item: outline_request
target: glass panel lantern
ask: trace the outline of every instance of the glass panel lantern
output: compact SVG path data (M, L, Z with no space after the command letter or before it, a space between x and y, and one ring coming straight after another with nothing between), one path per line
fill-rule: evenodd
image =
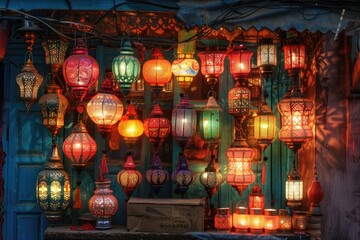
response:
M299 173L296 169L293 162L293 167L288 176L287 179L285 187L285 191L286 195L287 205L291 206L300 205L303 198L303 182Z
M235 46L233 50L228 53L228 56L230 60L230 72L236 80L243 79L248 75L251 70L251 58L253 54L253 52L247 49L244 45L239 45L241 46Z
M305 68L306 62L306 56L305 45L296 43L291 43L283 46L284 58L284 66L287 71L288 71L290 78L295 78L299 76L300 70Z
M235 213L233 213L233 225L235 229L236 232L245 233L249 232L248 231L249 225L249 215L246 213L248 212L246 207L236 207Z
M277 46L273 43L273 39L269 38L263 38L262 40L261 38L257 49L257 65L259 66L261 73L265 78L266 80L272 75L274 67L277 65Z
M265 233L276 233L278 228L279 222L279 217L277 214L277 210L275 209L265 209L264 212L264 227Z
M224 61L226 56L226 52L222 51L206 51L204 52L199 52L198 55L201 61L201 71L207 80L208 84L209 84L211 89L214 89L215 87L218 83L220 74L222 74L224 70Z
M270 107L265 102L256 116L255 115L254 122L254 133L255 137L258 141L258 145L262 148L262 152L269 145L270 145L275 138L276 136L276 117L271 111Z

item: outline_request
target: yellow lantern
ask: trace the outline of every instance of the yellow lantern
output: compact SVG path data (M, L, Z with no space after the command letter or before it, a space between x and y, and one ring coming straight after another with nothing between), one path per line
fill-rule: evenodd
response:
M264 227L265 233L276 233L277 230L279 225L279 216L277 216L277 210L275 209L265 209L264 212Z
M128 144L132 144L136 143L137 139L141 136L144 130L143 123L138 118L135 108L133 104L130 104L125 115L121 118L118 127L119 134L124 137L124 139Z
M262 214L262 209L260 208L251 208L250 211L249 219L250 223L249 225L251 234L252 233L258 233L256 234L262 233L262 231L264 223L264 217Z
M249 224L249 216L247 213L247 208L245 207L236 207L235 213L233 213L233 225L235 229L236 232L246 233L248 232Z

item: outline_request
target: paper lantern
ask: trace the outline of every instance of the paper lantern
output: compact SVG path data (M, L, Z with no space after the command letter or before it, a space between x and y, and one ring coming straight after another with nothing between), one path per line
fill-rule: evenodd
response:
M201 71L202 73L205 77L212 90L216 88L215 87L219 82L219 76L223 73L224 69L224 61L226 56L226 52L224 51L207 51L203 52L199 52L198 55L200 59L201 65Z
M73 54L68 57L65 61L63 65L63 74L66 84L71 88L72 94L72 99L81 102L86 95L89 88L98 80L99 72L99 67L97 61L92 57L88 55L88 50L83 40L77 40L75 46L73 50Z
M258 183L256 183L252 189L250 194L249 195L248 207L249 209L254 208L260 208L263 213L264 207L264 195L262 194L262 190Z
M245 233L249 232L248 231L249 225L249 215L246 213L248 212L246 207L236 207L235 212L234 214L233 212L233 225L235 229L236 232Z
M247 49L244 45L240 45L233 48L233 50L229 52L227 56L229 57L230 63L230 73L232 74L236 81L240 81L244 80L251 70L251 58L253 54L253 52Z
M232 216L229 208L218 208L217 210L216 208L216 213L214 219L214 226L216 230L225 230L230 231L232 227Z
M284 58L284 66L287 71L288 71L289 75L292 79L296 79L299 76L300 70L304 69L306 64L306 58L305 45L296 43L290 43L283 46Z
M309 199L311 204L309 212L313 214L321 214L320 207L320 203L323 198L324 194L323 195L323 190L317 176L316 161L315 164L315 170L314 179L311 184L307 192L307 195Z
M45 52L45 58L46 64L50 65L52 74L57 75L59 70L63 64L64 62L66 51L68 47L68 42L67 42L60 40L53 40L49 39L42 42L42 45Z
M140 76L140 72L141 68L140 63L137 58L133 56L134 54L130 41L124 40L120 49L120 55L114 58L112 64L112 71L114 75L115 80L120 83L121 91L126 96L130 91L132 83L136 82Z
M70 179L68 173L65 171L62 163L60 157L57 144L53 143L51 156L49 157L48 161L45 165L45 169L38 174L36 184L36 199L38 204L44 212L46 217L52 226L59 221L64 210L68 207L70 200Z
M124 165L124 169L120 171L117 175L117 180L120 185L123 189L126 194L128 199L130 198L132 194L136 187L140 185L142 180L142 176L140 172L136 169L136 166L130 152L128 152L127 155L127 159Z
M272 75L273 71L277 64L277 46L273 43L273 39L269 38L262 38L264 39L260 39L259 44L257 48L257 65L259 66L261 73L265 78L267 81Z
M136 143L137 139L143 134L144 130L143 124L141 120L139 120L134 106L132 103L130 103L127 110L126 114L121 117L118 127L119 134L124 137L124 139L127 143L131 145Z
M250 222L249 224L250 232L253 233L257 234L261 234L263 229L264 223L264 217L262 214L262 210L259 208L252 208L250 209L249 222Z
M265 233L276 233L279 226L279 217L277 214L277 210L275 209L265 209L264 212L264 227Z

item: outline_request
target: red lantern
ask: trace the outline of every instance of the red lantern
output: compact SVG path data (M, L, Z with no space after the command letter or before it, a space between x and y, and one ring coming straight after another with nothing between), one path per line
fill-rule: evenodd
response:
M81 120L74 127L71 134L65 140L63 144L63 151L67 158L72 161L72 166L77 169L83 169L86 165L88 161L94 156L97 150L97 146L95 141L89 134L85 126Z
M299 75L300 70L305 68L306 61L306 57L305 46L301 44L291 44L285 45L283 46L284 56L284 64L285 68L288 72L291 78L296 77Z
M252 189L250 194L249 197L249 204L248 202L249 212L251 208L260 208L263 213L264 207L264 195L262 194L262 190L260 186L256 183Z
M86 95L89 88L97 81L99 74L99 67L97 61L92 57L88 55L88 50L82 40L77 40L76 44L73 50L73 55L69 56L65 61L63 65L63 75L66 82L72 90L72 97L77 101L81 102Z
M129 199L136 187L140 184L142 180L142 176L140 172L137 169L130 152L127 153L128 156L126 161L124 165L124 169L120 171L117 175L117 180L118 182L121 186Z
M321 200L323 199L323 191L320 183L318 180L316 166L316 162L315 164L315 174L314 179L311 184L307 192L307 195L311 203L310 212L312 213L319 214L320 212L320 208L319 208Z
M201 61L201 70L202 74L206 77L207 81L211 88L213 90L218 83L220 74L224 71L224 62L226 55L227 54L223 51L207 51L198 53Z
M142 68L143 78L156 92L157 95L165 85L166 84L171 81L172 74L171 67L171 63L167 60L164 57L161 52L160 47L159 49L158 47L154 49L151 59L145 62Z
M5 56L7 45L8 35L7 31L3 30L0 22L0 62L2 61Z
M228 56L230 60L230 72L236 80L243 79L248 75L251 70L251 63L250 61L253 54L253 52L247 49L244 45L239 45L241 46L234 47L232 51L228 53Z

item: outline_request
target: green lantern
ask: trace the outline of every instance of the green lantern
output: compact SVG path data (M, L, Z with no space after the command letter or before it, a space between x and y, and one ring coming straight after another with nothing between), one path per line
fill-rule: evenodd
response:
M133 56L134 52L129 41L124 41L120 50L120 55L114 58L112 64L112 69L114 76L115 80L120 83L121 91L125 96L130 92L132 83L136 82L140 75L140 71L141 67L138 59Z
M52 147L53 147L51 156L45 166L45 170L40 172L37 177L36 188L36 197L38 205L40 206L45 213L45 215L48 220L52 225L57 222L60 218L64 210L68 207L70 200L70 181L68 173L65 171L62 163L60 157L57 144L53 143Z
M207 103L205 108L200 112L200 134L202 138L205 142L210 144L210 147L218 144L221 137L221 119L223 111L217 103L214 97L210 96Z

